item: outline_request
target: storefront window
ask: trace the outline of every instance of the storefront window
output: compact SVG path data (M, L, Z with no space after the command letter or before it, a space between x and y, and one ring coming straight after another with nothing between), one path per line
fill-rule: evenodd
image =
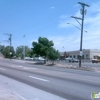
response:
M84 55L82 55L82 59L84 59Z
M89 58L89 56L90 55L86 54L86 58Z
M79 59L79 55L77 55L77 59Z
M71 54L70 57L71 58L72 58Z
M73 58L76 58L76 55L74 55Z

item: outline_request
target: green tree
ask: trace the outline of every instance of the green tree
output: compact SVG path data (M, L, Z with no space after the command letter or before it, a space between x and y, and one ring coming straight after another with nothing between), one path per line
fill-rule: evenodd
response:
M18 46L16 49L16 57L24 58L23 57L23 46Z
M33 47L33 51L36 55L41 56L47 57L49 53L49 49L55 44L53 42L48 40L49 39L42 37L44 38L40 37L39 36L38 42L34 42L32 43Z
M13 58L11 57L15 56L15 52L13 47L11 47L11 51L10 50L10 46L6 46L3 51L3 54L5 58ZM11 52L11 54L9 53Z
M34 42L32 43L33 47L33 52L38 56L43 56L53 61L54 64L54 60L55 60L60 57L60 55L58 51L53 48L54 43L51 41L50 41L46 38L39 37L38 42Z
M23 56L24 52L23 53L24 49L24 46L18 46L16 49L16 56L21 58L22 60L24 56L24 54ZM32 50L27 46L25 46L25 53L25 57L32 57L32 52L31 54Z
M0 53L2 53L3 54L5 46L4 45L0 45Z
M27 46L25 46L25 56L28 57L32 57L31 48L30 48Z
M54 61L60 57L60 54L57 49L56 51L54 48L50 48L48 56L49 59L53 61L53 65L54 63Z

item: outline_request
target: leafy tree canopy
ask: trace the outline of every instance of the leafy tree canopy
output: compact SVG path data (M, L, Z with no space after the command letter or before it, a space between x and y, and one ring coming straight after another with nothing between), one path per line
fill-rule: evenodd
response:
M33 52L38 55L41 56L45 56L46 58L49 52L49 49L55 44L53 42L48 40L49 39L42 37L44 38L40 37L39 36L38 42L34 42L32 43L33 47Z
M16 57L20 57L23 58L23 46L18 46L16 49Z
M49 59L54 61L55 60L60 57L60 55L58 51L53 48L54 44L53 42L48 40L49 39L42 37L44 38L40 37L39 36L38 42L34 42L32 43L33 47L33 51L36 55L41 56L47 57Z
M16 49L16 56L19 57L23 58L24 52L24 46L18 46ZM32 57L32 50L27 46L25 46L25 56L28 57Z
M4 45L0 45L0 53L2 53L3 54L5 46Z
M15 56L15 52L13 47L11 47L11 51L10 50L10 46L6 46L3 51L3 54L5 58L13 58L11 57ZM11 54L9 53L11 52Z
M53 48L52 47L49 51L48 58L51 60L55 60L59 58L60 57L60 53L56 50Z

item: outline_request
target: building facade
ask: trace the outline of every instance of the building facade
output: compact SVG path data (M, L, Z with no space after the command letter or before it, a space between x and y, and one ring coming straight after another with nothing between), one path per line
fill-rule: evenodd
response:
M83 52L82 59L86 59L90 60L94 58L95 55L100 55L100 50L94 49L83 49ZM78 50L76 51L68 51L60 53L61 57L61 59L63 59L67 57L75 58L79 59L80 51Z

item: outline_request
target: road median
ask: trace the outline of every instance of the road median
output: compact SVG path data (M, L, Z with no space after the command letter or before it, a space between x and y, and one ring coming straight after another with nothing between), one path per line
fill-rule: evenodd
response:
M52 66L64 68L73 69L81 70L88 71L100 71L100 68L88 66L82 66L82 67L71 65L71 62L70 64L64 63L54 62L56 63L52 64L52 61L47 61L46 64L40 63L35 62L37 61L32 61L22 60L12 59L12 61L22 62L25 63L33 65L39 65ZM5 59L8 60L10 59Z

